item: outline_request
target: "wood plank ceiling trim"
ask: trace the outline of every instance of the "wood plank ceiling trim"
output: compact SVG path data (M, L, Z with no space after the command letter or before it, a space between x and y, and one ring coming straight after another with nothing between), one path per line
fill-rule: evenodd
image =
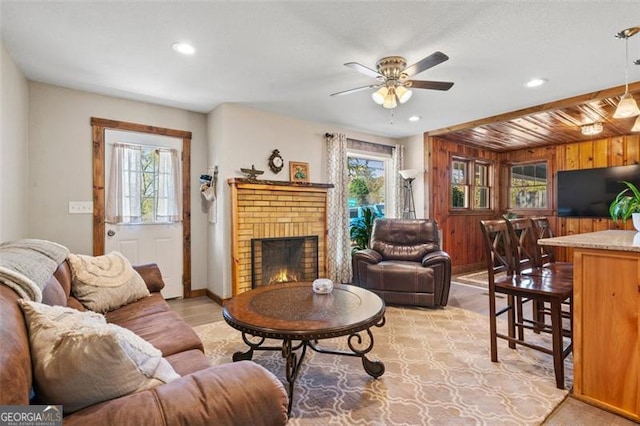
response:
M607 89L523 109L499 115L427 132L426 136L436 136L441 139L475 146L500 152L563 143L569 143L590 139L594 137L582 135L581 130L582 125L598 122L603 123L603 130L597 138L628 135L636 117L624 119L612 119L612 115L624 91L624 85ZM640 82L629 83L629 92L635 95L640 94Z

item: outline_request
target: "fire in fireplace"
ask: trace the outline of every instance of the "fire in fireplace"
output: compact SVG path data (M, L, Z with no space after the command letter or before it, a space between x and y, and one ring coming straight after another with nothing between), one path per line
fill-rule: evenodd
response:
M251 239L252 288L280 283L304 281L312 281L318 277L318 236L303 236L301 237L271 238Z

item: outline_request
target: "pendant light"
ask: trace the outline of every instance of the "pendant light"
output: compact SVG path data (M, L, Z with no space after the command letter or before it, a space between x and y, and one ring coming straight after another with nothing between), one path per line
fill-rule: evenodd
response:
M624 30L616 34L616 38L625 38L625 92L617 106L612 118L626 118L640 115L640 110L634 98L628 91L628 39L639 31L640 31L640 27L633 27Z

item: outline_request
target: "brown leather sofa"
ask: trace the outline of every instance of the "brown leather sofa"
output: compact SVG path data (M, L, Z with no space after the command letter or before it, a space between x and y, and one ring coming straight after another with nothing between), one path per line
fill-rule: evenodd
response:
M448 300L451 278L451 263L449 255L440 249L440 244L437 223L429 219L377 219L374 223L371 238L370 249L361 250L354 253L352 257L353 275L353 284L370 290L377 294L388 304L434 307L445 306Z
M124 396L88 407L64 417L64 425L281 425L287 423L288 397L281 382L261 366L247 361L211 366L203 351L203 344L197 335L165 301L159 292L164 286L159 269L154 265L135 267L146 282L150 296L106 314L107 321L124 327L136 333L160 350L181 378L154 388ZM0 400L0 405L56 404L56 401L41 401L33 395L32 368L27 327L21 310L17 302L19 296L10 288L0 283ZM71 276L68 262L64 261L49 280L43 292L43 302L50 305L62 305L84 310L79 301L70 294Z

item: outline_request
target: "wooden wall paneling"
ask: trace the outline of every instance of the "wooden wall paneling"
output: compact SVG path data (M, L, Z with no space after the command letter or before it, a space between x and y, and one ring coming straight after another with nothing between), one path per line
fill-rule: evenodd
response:
M625 153L624 146L624 137L615 137L610 140L610 144L611 150L609 156L609 162L608 166L617 166L625 164L624 157Z
M594 155L593 142L589 141L586 141L578 144L579 154L578 169L589 169L593 168L593 163L594 163L593 159Z
M629 135L624 137L625 145L625 164L629 165L636 164L640 163L640 154L639 139L639 135Z
M593 167L596 168L607 167L609 164L609 139L600 139L593 142Z

